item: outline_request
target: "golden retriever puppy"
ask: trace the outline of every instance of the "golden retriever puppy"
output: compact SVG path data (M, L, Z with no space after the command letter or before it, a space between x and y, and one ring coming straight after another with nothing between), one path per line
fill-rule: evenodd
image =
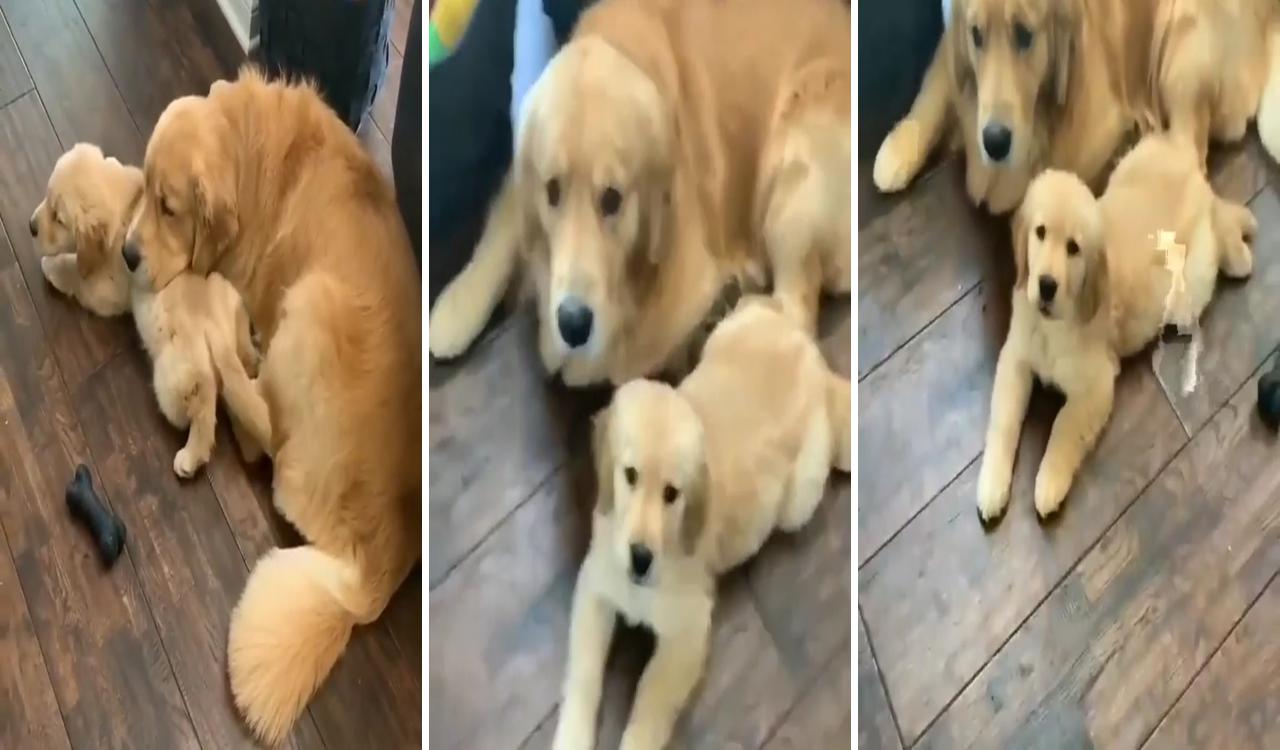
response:
M850 466L850 381L830 371L815 343L770 297L747 297L710 335L701 361L677 389L654 380L635 380L618 389L610 406L595 418L593 444L599 485L590 548L579 572L572 605L567 672L554 745L557 750L593 749L605 662L617 613L631 623L650 625L657 637L657 647L641 678L621 747L625 750L662 748L703 671L708 644L716 577L754 555L775 527L793 532L808 522L821 498L832 467L847 473Z
M233 699L257 737L270 745L280 742L345 649L354 625L374 622L419 559L421 546L421 278L392 189L360 144L311 86L268 81L249 68L234 82L216 82L207 96L176 99L161 115L146 148L143 205L130 230L124 251L153 290L186 272L223 275L242 294L264 350L258 379L245 388L225 388L228 409L274 460L273 503L309 544L270 552L256 563L231 619L227 662ZM210 347L223 379L236 362L233 347Z
M158 292L142 284L132 284L122 249L131 216L142 194L142 171L105 156L97 146L81 143L59 158L49 180L46 196L31 217L30 229L44 255L41 268L49 283L96 314L109 317L130 308L141 339L153 363L153 388L162 413L177 429L189 429L187 443L175 455L172 468L179 477L190 478L208 462L214 446L218 381L209 352L210 340L235 348L238 360L230 375L244 382L257 367L257 352L252 342L248 317L238 293L220 276L201 277L190 273L180 274ZM242 454L251 459L261 452L256 446L241 442Z
M497 196L473 259L436 301L429 326L431 352L438 358L458 357L477 336L520 267L535 291L541 358L546 371L575 386L657 375L684 358L690 337L729 286L764 284L767 270L776 295L803 325L813 326L820 292L848 293L851 281L850 186L850 10L838 0L737 0L602 0L583 14L570 41L554 57L525 101L511 173Z
M1240 139L1256 113L1265 139L1280 145L1280 82L1273 59L1280 51L1273 40L1280 26L1280 7L1272 0L952 0L946 29L909 114L888 134L875 159L873 179L880 191L900 191L917 175L934 147L955 135L963 145L969 198L999 215L1017 206L1030 179L1046 167L1074 172L1094 189L1100 189L1108 166L1136 130L1171 129L1194 142L1203 162L1210 139L1231 143ZM1275 90L1268 106L1258 110L1264 87Z
M1041 519L1055 512L1065 499L1077 470L1109 418L1120 360L1143 349L1170 323L1186 326L1195 323L1213 295L1219 271L1240 279L1252 273L1251 240L1257 224L1247 207L1218 198L1202 173L1194 144L1170 135L1147 136L1119 162L1102 199L1096 199L1078 177L1061 171L1045 171L1032 183L1014 221L1013 234L1017 271L1009 333L998 357L984 457L978 481L978 510L985 523L1000 517L1007 505L1014 459L1034 377L1059 388L1067 398L1055 421L1035 482L1034 502ZM1185 253L1177 281L1158 239L1160 232L1172 232Z

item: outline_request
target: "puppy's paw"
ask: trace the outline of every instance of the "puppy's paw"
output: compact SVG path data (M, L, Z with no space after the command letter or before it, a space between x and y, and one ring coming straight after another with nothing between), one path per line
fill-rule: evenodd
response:
M873 182L881 192L890 193L899 191L906 187L919 171L925 157L920 140L919 124L908 117L897 124L883 142L877 154L873 168Z
M662 750L664 743L653 728L634 721L627 725L619 745L619 750Z
M1006 510L1009 499L1010 481L1008 477L997 477L996 472L990 469L984 460L978 483L977 507L980 520L984 526L993 524L1001 518Z
M1034 497L1035 506L1039 517L1042 521L1048 520L1051 516L1059 510L1070 488L1072 477L1062 472L1054 470L1047 466L1042 466L1037 476Z
M195 452L185 447L175 454L173 465L173 470L178 477L185 479L191 479L196 473L205 463L207 459L197 456Z
M480 316L475 301L467 295L464 284L458 284L459 278L442 293L431 311L428 324L429 348L431 355L440 360L454 359L464 353L484 326L485 320L476 320Z
M567 719L563 714L556 727L556 731L552 745L552 750L593 750L594 742L593 729L590 722L571 718Z

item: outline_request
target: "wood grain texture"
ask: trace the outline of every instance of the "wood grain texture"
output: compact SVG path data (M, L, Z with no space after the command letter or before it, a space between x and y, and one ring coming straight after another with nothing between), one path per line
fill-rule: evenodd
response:
M858 747L874 750L901 750L902 745L875 656L872 651L866 630L859 621L858 634Z
M860 600L906 743L911 743L1011 635L1106 528L1188 441L1151 372L1137 361L1125 368L1117 384L1116 409L1097 446L1081 469L1058 522L1046 527L1038 521L1032 501L1035 478L1060 399L1037 393L1023 429L1007 515L995 529L985 532L976 515L976 486L981 460L975 462L860 571Z
M832 657L814 684L809 686L764 746L764 750L800 750L849 748L851 740L851 683L850 666L851 662L850 643L846 642ZM858 748L871 747L859 737Z
M389 50L389 58L384 77L375 97L370 116L387 142L391 141L394 130L396 109L401 88L400 84L403 61L402 54L394 47Z
M366 115L357 132L358 138L365 149L372 157L380 172L388 181L393 180L391 148L388 137L380 131L370 115Z
M1280 567L1280 466L1274 459L1274 439L1254 414L1256 381L1250 379L1119 519L937 720L918 744L923 748L965 746L1134 748L1144 741Z
M27 71L16 44L9 30L7 22L0 15L0 107L3 107L32 89L34 85Z
M1262 749L1280 747L1280 594L1280 578L1275 577L1157 729L1144 747L1153 750L1199 747L1206 748Z

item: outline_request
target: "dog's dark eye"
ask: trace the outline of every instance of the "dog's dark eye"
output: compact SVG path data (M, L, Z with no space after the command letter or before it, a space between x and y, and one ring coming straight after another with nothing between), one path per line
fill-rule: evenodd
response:
M557 179L553 178L546 182L546 193L548 204L553 208L559 205L560 193L560 187Z
M1015 23L1014 28L1014 40L1016 48L1022 51L1029 49L1033 42L1033 35L1030 29L1021 23Z
M1075 240L1069 240L1067 244L1067 251L1068 255L1073 256L1077 255L1079 251L1079 246Z
M600 198L600 209L602 214L606 217L611 216L617 213L621 206L622 198L621 193L615 188L610 186L605 188L602 192Z
M666 504L670 504L675 502L679 495L678 489L669 484L664 487L663 495L663 499Z
M635 468L630 466L624 467L624 477L628 485L634 487L637 480L637 472Z
M983 45L983 36L981 31L976 25L971 28L971 33L973 44L975 48L981 49Z
M1037 225L1035 229L1035 233L1038 240L1043 241L1045 237L1045 229L1044 225Z

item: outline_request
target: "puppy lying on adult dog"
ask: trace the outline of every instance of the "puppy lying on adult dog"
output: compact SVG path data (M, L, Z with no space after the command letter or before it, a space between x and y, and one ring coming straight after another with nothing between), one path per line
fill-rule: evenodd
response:
M659 374L684 357L690 339L730 285L763 286L767 269L774 293L799 322L812 326L821 290L847 294L851 284L849 112L851 29L850 8L837 0L602 0L582 14L572 38L552 60L526 99L510 174L496 198L473 259L437 300L429 325L432 355L445 359L462 354L481 330L520 267L536 295L541 361L571 387Z
M1172 135L1147 136L1119 162L1102 197L1097 200L1077 176L1049 169L1034 180L1014 220L1013 235L1017 273L1010 328L997 363L985 452L978 482L978 511L985 523L1001 516L1007 504L1016 451L1034 377L1060 388L1067 400L1057 416L1035 481L1034 502L1041 519L1057 511L1070 489L1075 473L1109 418L1121 359L1136 353L1160 335L1166 324L1189 325L1196 322L1213 295L1219 271L1235 279L1249 276L1253 266L1251 243L1257 222L1245 206L1218 198L1205 178L1193 143ZM1173 232L1178 247L1165 252L1158 244L1160 232Z
M634 380L618 389L610 406L595 418L593 448L599 482L591 543L578 577L572 606L568 665L554 746L558 750L593 749L605 662L617 613L633 624L650 625L657 637L657 647L641 678L621 748L662 748L702 672L707 651L716 577L754 555L775 527L794 532L808 522L821 498L831 469L850 471L850 381L831 372L807 331L786 315L777 299L750 295L712 331L699 364L677 389L654 380Z
M1204 162L1210 140L1233 143L1244 136L1248 122L1257 115L1259 132L1273 158L1280 156L1280 7L1272 0L951 0L947 27L909 114L885 137L874 163L873 179L880 191L900 191L916 176L937 144L957 138L964 151L968 195L973 203L1001 215L1017 206L1029 181L1045 167L1073 172L1095 189L1100 189L1107 169L1135 130L1171 130L1191 140Z
M238 293L223 277L212 273L208 278L181 272L159 291L131 280L124 249L126 233L142 196L143 171L105 156L97 146L81 142L60 157L50 177L45 197L31 216L30 229L44 255L40 268L51 285L99 316L109 317L131 311L140 337L153 363L153 386L162 414L178 429L189 429L187 444L174 455L173 472L187 479L209 461L215 441L218 378L209 353L210 345L234 348L236 357L226 373L243 387L257 370L258 354L252 341L248 316ZM242 453L250 460L262 451L237 429Z
M309 544L269 552L256 563L230 621L228 664L232 697L257 737L272 745L281 741L344 650L354 625L375 621L419 558L421 514L421 280L393 191L359 143L311 86L271 82L249 68L234 82L216 82L207 96L176 99L160 116L146 149L142 208L129 233L125 252L141 259L136 272L155 290L184 272L223 275L242 294L264 350L258 378L249 389L226 388L228 410L274 459L273 504ZM236 365L233 346L211 346L215 366L223 376Z

